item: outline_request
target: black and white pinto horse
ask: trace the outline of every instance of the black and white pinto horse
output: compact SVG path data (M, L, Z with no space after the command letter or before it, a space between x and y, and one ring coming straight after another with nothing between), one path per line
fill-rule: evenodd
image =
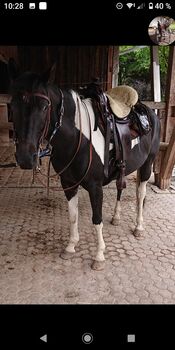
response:
M75 252L75 247L79 241L78 222L78 188L80 184L89 194L92 210L92 219L97 237L97 250L95 258L92 265L92 269L99 270L104 268L104 257L105 245L102 232L103 228L102 213L103 191L102 187L115 179L111 173L107 179L104 175L104 160L105 140L99 128L94 132L95 117L91 98L81 99L78 93L72 90L62 90L50 83L46 74L42 76L30 72L26 72L15 79L12 89L12 98L11 105L15 132L16 154L16 159L19 166L23 169L33 169L37 167L39 147L43 138L46 138L52 146L51 162L56 173L60 174L61 184L68 202L70 226L70 238L67 246L61 256L66 259L72 257ZM156 114L149 109L152 128L148 134L141 137L140 142L131 149L130 155L126 163L126 175L127 175L138 169L138 177L136 194L137 200L137 213L135 235L139 235L143 230L143 205L146 194L146 185L151 173L152 164L159 148L160 123ZM122 190L118 190L112 223L114 225L118 225L121 211L120 200Z

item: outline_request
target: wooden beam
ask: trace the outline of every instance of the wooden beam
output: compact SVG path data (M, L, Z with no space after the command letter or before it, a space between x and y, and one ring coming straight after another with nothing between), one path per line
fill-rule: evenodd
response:
M122 50L119 54L120 56L133 52L137 51L146 47L149 47L147 46L141 45L143 46L135 46L129 49L127 49L123 51Z
M167 148L169 144L165 142L160 142L159 150L162 151L168 150L167 149Z
M166 110L165 109L166 107L166 103L165 102L161 102L147 101L140 101L144 104L152 109ZM8 94L0 94L0 103L7 103L7 104L11 102L11 96Z
M3 104L1 103L5 104L4 103L7 104L11 102L11 96L8 94L0 94L0 104Z
M8 144L9 142L9 131L6 129L1 129L1 124L8 123L8 115L7 104L0 104L0 144Z
M169 187L170 186L173 169L173 168L175 164L175 127L174 127L166 152L164 157L162 166L161 167L161 172L160 177L161 175L160 183L160 187L161 189L165 189Z
M11 122L0 122L0 130L13 130L13 123Z
M152 109L165 110L166 106L166 103L165 102L161 102L147 101L141 101L141 102Z

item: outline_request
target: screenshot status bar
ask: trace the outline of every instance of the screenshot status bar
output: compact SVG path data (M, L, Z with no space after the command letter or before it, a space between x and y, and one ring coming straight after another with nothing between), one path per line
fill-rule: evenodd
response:
M123 12L123 11L127 13L128 11L131 13L137 11L145 10L152 11L172 11L175 7L175 1L161 2L128 2L117 1L112 3L114 4L108 3L105 5L103 5L103 9L99 4L99 12L101 12L105 8L113 12L117 11L118 12ZM47 2L31 1L33 2L9 1L11 2L0 1L0 14L4 13L5 12L23 12L21 11L30 12L37 12L46 13L50 10L54 11L58 5L60 7L63 5L56 2ZM77 6L75 3L75 7ZM98 8L98 3L97 6Z

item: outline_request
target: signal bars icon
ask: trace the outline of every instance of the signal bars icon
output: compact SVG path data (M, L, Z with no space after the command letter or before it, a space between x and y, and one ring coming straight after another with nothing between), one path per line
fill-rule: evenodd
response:
M145 3L140 4L137 8L138 9L144 9L145 5Z

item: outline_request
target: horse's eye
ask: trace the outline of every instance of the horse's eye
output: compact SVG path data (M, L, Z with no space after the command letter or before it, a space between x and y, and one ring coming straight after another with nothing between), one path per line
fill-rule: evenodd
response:
M46 106L43 106L43 111L46 111L48 107L48 105L44 105Z

